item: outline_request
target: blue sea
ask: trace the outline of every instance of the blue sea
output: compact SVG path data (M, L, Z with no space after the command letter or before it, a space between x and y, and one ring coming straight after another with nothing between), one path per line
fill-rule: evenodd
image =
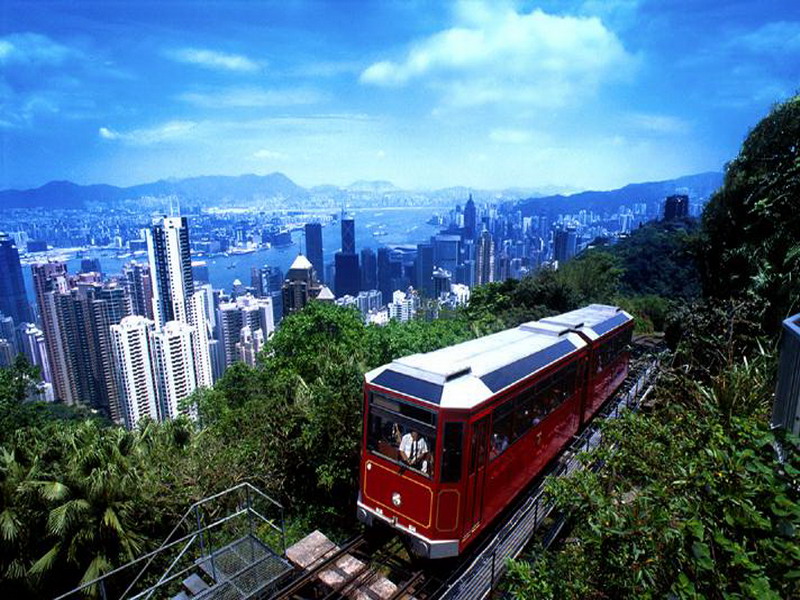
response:
M355 219L357 251L369 246L374 249L384 246L422 243L427 240L441 228L425 223L431 216L444 212L441 207L358 209L350 210L348 214ZM231 291L233 280L238 279L245 285L250 285L252 267L268 265L280 267L285 272L301 250L305 253L304 232L298 231L292 234L293 242L292 246L259 250L249 254L195 258L208 263L210 283L215 287ZM132 258L116 258L117 251L99 250L88 250L82 258L99 257L103 273L108 276L121 273L123 265ZM333 261L334 254L341 248L341 236L339 222L323 227L323 251L326 264ZM35 299L30 266L23 264L22 268L29 302L34 303ZM67 260L68 272L75 273L80 271L81 257ZM57 249L49 253L54 257L60 255ZM135 259L146 263L147 255ZM382 231L383 235L374 235L374 231ZM191 219L189 223L191 237Z

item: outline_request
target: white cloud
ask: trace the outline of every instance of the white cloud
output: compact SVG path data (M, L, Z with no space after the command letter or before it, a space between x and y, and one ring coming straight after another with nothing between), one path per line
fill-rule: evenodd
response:
M154 127L138 129L125 132L119 132L107 127L100 127L98 133L102 139L120 141L136 145L148 145L175 140L179 140L185 138L187 134L197 127L198 123L191 121L170 121Z
M44 35L27 32L8 35L0 39L0 64L5 65L15 64L42 65L59 65L70 59L83 58L83 53L75 49L59 43Z
M604 81L624 77L636 63L636 59L626 51L618 37L596 17L555 16L536 10L529 13L519 13L511 9L497 9L482 3L465 3L457 11L457 25L414 43L403 60L376 62L362 72L360 79L362 83L386 87L399 87L419 79L440 92L447 103L453 106L478 106L493 103L520 102L537 106L559 106L590 94Z
M274 151L266 149L261 149L253 153L252 157L259 159L276 160L280 160L288 158L284 153Z
M687 122L680 118L666 115L651 114L643 113L637 113L628 116L628 121L635 127L644 131L662 134L684 134L689 132L691 126Z
M217 70L223 70L241 72L250 72L258 70L261 66L259 62L253 60L243 55L227 53L207 49L193 48L184 48L168 52L168 56L174 60L184 63Z
M325 99L325 95L316 90L307 88L285 89L238 88L216 92L206 93L190 92L180 95L179 99L187 103L204 108L242 108L280 106L306 105L318 103Z

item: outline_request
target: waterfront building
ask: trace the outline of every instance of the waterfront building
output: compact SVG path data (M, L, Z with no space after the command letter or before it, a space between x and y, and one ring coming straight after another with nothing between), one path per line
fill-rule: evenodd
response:
M142 419L148 418L155 421L159 420L156 386L152 361L151 337L155 330L154 322L139 314L123 318L119 324L110 326L111 344L115 369L114 369L121 420L129 430L138 426Z
M32 317L24 285L18 250L12 239L5 234L0 234L0 312L12 318L17 324L32 321Z
M323 249L322 226L320 223L307 223L305 226L306 254L313 267L319 281L325 281L323 254Z
M101 266L99 258L84 258L81 261L80 273L90 273L92 272L102 274Z
M474 240L477 233L476 226L477 228L477 213L475 204L472 198L472 194L470 194L468 200L465 205L463 217L464 225L463 227L464 231L464 239Z

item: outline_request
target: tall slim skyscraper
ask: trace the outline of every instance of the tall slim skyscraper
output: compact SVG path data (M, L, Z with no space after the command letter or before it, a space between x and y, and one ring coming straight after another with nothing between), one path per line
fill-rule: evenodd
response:
M568 227L565 229L559 229L554 232L554 244L553 249L554 259L560 263L566 262L576 255L577 249L577 233L575 227Z
M114 371L118 394L120 417L128 429L134 429L143 418L159 419L156 389L151 351L151 336L154 331L154 322L142 316L135 315L124 318L119 324L110 326L111 349L115 366Z
M435 294L433 277L434 269L434 252L433 245L429 243L417 244L417 255L415 261L415 288L425 297L433 297Z
M313 266L319 281L324 281L323 243L322 234L322 227L320 223L307 223L305 226L306 250L306 255Z
M0 312L11 317L18 324L32 321L31 313L24 285L18 251L12 239L5 234L0 234Z
M42 379L50 385L52 382L52 375L48 359L44 334L34 323L25 323L19 326L19 337L21 345L21 350L26 356L31 364L40 368Z
M193 327L192 338L196 383L197 387L212 387L214 380L213 368L209 344L211 333L209 320L206 315L211 310L207 305L209 300L206 291L199 290L190 296L188 309L189 317L189 324Z
M51 371L55 398L71 404L78 401L76 390L72 386L73 380L70 376L71 371L62 334L62 324L59 301L61 295L69 291L66 262L49 262L32 265L32 275L35 292L45 338L48 360Z
M358 255L355 249L355 225L353 219L342 218L341 223L342 247L341 251L335 254L335 292L338 297L346 295L356 296L359 291L361 280Z
M476 254L476 285L481 285L495 281L495 252L494 241L491 235L488 231L484 230L479 237Z
M155 223L147 231L147 241L153 292L153 312L157 326L163 326L166 322L174 320L188 322L187 312L189 299L194 290L191 263L188 222L186 217L164 217L159 222Z
M475 240L477 223L477 212L471 193L464 209L464 235L466 239Z
M341 223L341 230L342 244L341 251L346 254L356 254L355 229L355 224L353 219L349 218L342 218Z
M378 285L377 289L381 292L383 299L387 301L392 297L392 278L390 256L390 249L386 247L379 247L377 253L377 277Z

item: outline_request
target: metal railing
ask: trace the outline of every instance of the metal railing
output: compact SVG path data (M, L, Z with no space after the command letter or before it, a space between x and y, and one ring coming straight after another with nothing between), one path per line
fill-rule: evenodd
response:
M284 556L286 549L283 506L246 481L192 504L158 548L131 561L56 598L60 600L91 596L99 597L103 600L149 599L157 592L173 593L180 584L180 578L197 569L200 561L208 561L212 579L219 581L214 552L237 540L248 538L275 551L280 548L280 556Z

